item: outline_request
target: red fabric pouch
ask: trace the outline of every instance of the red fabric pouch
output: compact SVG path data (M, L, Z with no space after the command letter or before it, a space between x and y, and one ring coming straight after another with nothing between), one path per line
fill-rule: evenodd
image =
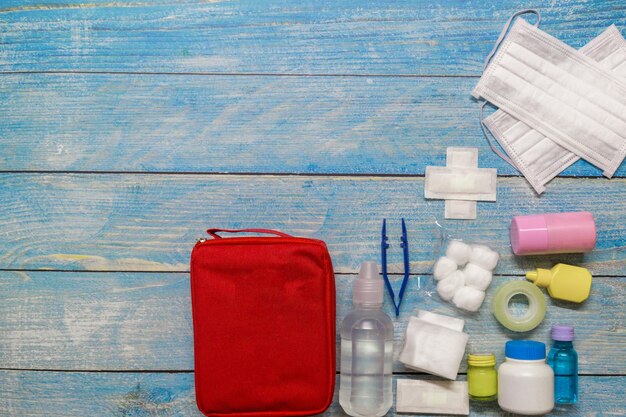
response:
M196 401L199 409L207 416L252 417L304 416L324 412L332 402L335 380L335 284L331 260L325 242L318 240L295 237L279 232L260 229L233 230L209 229L208 233L214 238L196 243L191 255L191 285L193 317ZM278 237L243 237L221 238L217 232L269 233Z

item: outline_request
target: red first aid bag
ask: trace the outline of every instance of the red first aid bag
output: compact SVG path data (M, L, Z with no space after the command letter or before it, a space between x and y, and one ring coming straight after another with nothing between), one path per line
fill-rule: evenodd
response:
M207 416L254 417L302 416L320 413L327 409L333 398L335 379L335 284L331 260L325 242L318 240L295 237L276 231L259 229L234 230L208 229L212 239L198 241L191 254L191 286L193 318L196 402L200 410ZM240 232L276 235L272 237L240 237L222 238L217 232Z

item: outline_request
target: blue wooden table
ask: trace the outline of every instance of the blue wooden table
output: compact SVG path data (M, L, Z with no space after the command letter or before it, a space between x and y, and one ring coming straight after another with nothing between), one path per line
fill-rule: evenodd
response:
M396 359L409 315L417 308L465 317L470 350L495 351L501 361L505 339L527 337L547 342L550 323L575 323L580 361L580 405L555 409L555 416L625 415L626 327L623 303L626 280L626 163L610 181L585 161L574 164L539 199L521 176L489 150L478 125L479 104L470 97L485 58L507 18L518 9L537 6L543 15L542 29L579 48L614 22L623 31L626 26L626 4L623 0L589 1L333 1L197 1L149 0L144 2L3 0L0 11L0 416L198 416L193 393L193 358L188 263L191 247L207 227L265 227L326 240L337 272L338 323L351 307L351 284L361 261L379 258L379 232L382 219L388 218L392 241L400 234L399 218L408 219L412 275L400 316L395 322ZM551 301L545 323L527 335L515 335L499 326L488 310L495 287L537 266L549 266L558 261L584 265L594 273L593 296L579 308ZM464 316L432 293L431 267L439 246L440 224L450 236L491 244L503 257L481 313ZM443 221L443 201L423 200L425 166L444 165L447 146L479 147L479 166L499 169L498 202L479 204L477 221ZM598 246L590 255L516 258L509 252L508 225L513 214L591 210L598 224ZM472 415L499 415L497 405L472 405ZM390 256L391 271L401 272L401 252L397 246ZM417 377L395 360L394 379ZM344 415L335 399L326 416Z

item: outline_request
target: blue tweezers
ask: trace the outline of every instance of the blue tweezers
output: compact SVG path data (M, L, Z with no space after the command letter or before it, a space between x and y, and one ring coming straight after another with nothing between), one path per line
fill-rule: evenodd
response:
M395 295L387 274L387 249L389 248L388 239L386 231L386 219L383 220L381 238L381 243L382 273L386 287L394 305L396 316L398 318L400 307L408 281L410 272L409 259L409 254L407 232L404 218L402 218L402 226L401 247L403 248L404 268L404 277L402 281L397 303Z

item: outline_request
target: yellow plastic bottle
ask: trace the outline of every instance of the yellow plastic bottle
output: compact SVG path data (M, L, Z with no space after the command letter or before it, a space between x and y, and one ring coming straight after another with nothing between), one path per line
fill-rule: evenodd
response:
M589 297L592 281L592 277L589 271L585 268L559 263L549 270L547 269L537 268L537 270L526 273L527 279L533 282L538 286L547 288L549 294L552 298L579 303L583 302Z

